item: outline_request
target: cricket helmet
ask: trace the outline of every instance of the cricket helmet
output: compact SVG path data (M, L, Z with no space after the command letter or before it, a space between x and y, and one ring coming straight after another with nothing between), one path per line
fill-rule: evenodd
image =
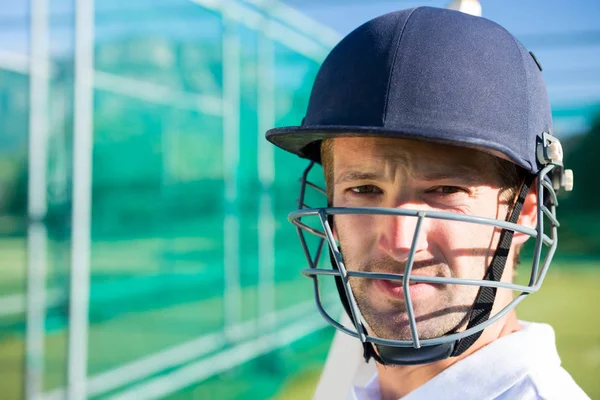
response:
M328 55L316 76L305 117L300 126L283 127L269 130L265 138L279 147L312 162L302 176L298 210L291 213L288 219L295 224L310 267L302 272L314 280L317 306L327 321L344 332L360 339L364 346L366 358L373 357L380 363L399 365L426 363L461 354L473 344L485 328L504 316L529 294L538 290L549 266L557 244L556 191L562 187L571 190L572 173L563 169L561 144L552 133L551 110L540 63L517 39L501 26L487 19L451 10L428 7L420 7L386 14L364 24L345 37ZM477 149L512 162L524 170L526 178L509 218L501 220L438 212L376 208L307 207L304 199L307 188L316 187L306 178L314 163L320 163L320 146L323 139L342 137L371 137L415 139ZM415 239L423 218L434 218L502 227L498 248L484 279L475 283L456 278L423 277L411 276L414 245L403 274L383 274L347 270L340 250L332 234L331 223L333 216L341 214L377 214L411 216L418 219ZM410 282L421 282L476 285L480 287L466 330L432 338L420 339L407 288ZM369 335L349 282L350 277L402 281L411 331L411 340L392 340ZM536 240L529 286L500 282L514 231L525 233ZM319 293L318 277L334 276L341 300L354 325L354 329L345 328L324 310ZM535 229L516 224L526 193L534 182L538 186L538 220ZM500 287L520 292L510 304L494 316L490 314L496 291ZM330 249L332 269L319 268L317 264L325 241ZM308 232L322 238L316 254L310 254L304 235ZM315 229L302 221L311 216L320 219L321 229ZM541 257L543 246L549 247L545 258ZM548 234L544 229L544 219L549 221Z

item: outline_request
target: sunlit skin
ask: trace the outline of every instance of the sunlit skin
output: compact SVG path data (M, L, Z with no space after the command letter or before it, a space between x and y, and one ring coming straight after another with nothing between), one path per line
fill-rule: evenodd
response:
M441 211L506 220L509 207L506 191L501 190L501 178L490 161L492 156L475 150L425 142L386 138L335 138L333 144L333 205L337 207L384 207L431 211ZM412 275L476 279L482 279L494 253L501 229L477 224L425 218L417 240ZM334 232L339 241L346 269L373 272L403 273L413 240L417 218L405 216L358 215L335 216ZM480 287L463 285L417 284L411 286L410 293L420 339L436 337L466 328L465 320ZM367 322L369 333L388 339L411 340L411 335L401 283L352 277L350 282L360 310ZM499 337L519 329L516 314L512 312L485 330L474 345L461 356L425 365L400 367L378 367L383 399L398 399L418 387L450 365ZM536 194L531 193L526 200L518 223L533 227L536 217ZM512 300L512 291L499 289L492 314L497 312ZM512 253L510 255L501 281L510 282L513 277ZM511 250L528 239L527 235L515 233Z

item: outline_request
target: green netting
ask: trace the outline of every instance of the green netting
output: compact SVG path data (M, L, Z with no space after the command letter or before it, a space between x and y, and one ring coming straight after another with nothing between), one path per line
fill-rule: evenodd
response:
M310 283L298 274L304 264L292 226L285 223L285 216L296 201L294 192L303 162L276 150L274 164L287 166L274 170L275 184L265 193L258 175L259 147L265 133L259 131L260 95L259 41L264 40L262 31L234 24L229 28L239 40L239 161L234 169L235 181L227 183L226 156L222 98L225 90L223 63L228 59L223 46L224 21L218 13L187 2L134 2L118 8L109 2L98 5L95 17L96 38L94 87L91 274L88 376L93 376L181 345L204 335L222 331L226 323L225 269L229 241L237 242L237 274L241 289L236 319L256 324L261 317L261 265L259 219L266 217L260 206L266 195L272 205L266 218L274 225L275 288L268 309L280 312L310 299ZM51 15L52 76L50 84L48 160L48 286L49 299L46 314L45 391L65 387L72 202L74 82L72 6L63 5ZM4 195L0 199L2 241L2 268L10 271L0 282L3 295L23 295L25 288L25 238L26 234L28 75L0 70L0 109L3 134L0 138L1 181ZM301 119L319 62L273 42L274 125L297 124ZM260 397L274 393L286 376L307 367L297 362L293 368L279 368L293 361L291 350L283 350L247 364L242 377L234 374L228 383L215 377L199 385L199 390L240 386L252 376L264 382L263 389L246 392ZM26 315L23 310L0 319L1 346L22 353ZM10 385L9 393L19 393L24 377L14 378L2 375L2 386ZM233 204L225 201L226 187L233 184L238 194ZM311 357L319 363L325 355L326 339ZM239 229L226 231L225 220L233 217ZM260 337L259 330L243 338ZM144 379L166 372L159 369ZM24 361L14 356L10 365ZM226 348L236 347L235 339Z

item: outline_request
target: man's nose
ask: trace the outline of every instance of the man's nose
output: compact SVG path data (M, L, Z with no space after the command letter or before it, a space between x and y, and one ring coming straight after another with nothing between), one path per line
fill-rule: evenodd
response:
M381 221L382 225L378 241L379 248L399 262L406 262L412 247L419 218L418 216L381 216ZM425 219L422 220L420 229L415 242L415 255L420 251L424 250L428 247L425 223Z

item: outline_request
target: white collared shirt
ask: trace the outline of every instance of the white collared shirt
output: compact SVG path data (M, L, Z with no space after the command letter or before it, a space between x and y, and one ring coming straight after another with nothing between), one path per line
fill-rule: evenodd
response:
M560 360L555 345L555 337L553 329L547 324L521 322L521 330L498 339L449 367L420 387L406 395L402 400L427 400L434 399L457 400L477 400L494 399L498 400L561 399L577 400L589 398L560 365ZM356 385L351 388L348 400L381 400L378 377L376 373L365 386Z

